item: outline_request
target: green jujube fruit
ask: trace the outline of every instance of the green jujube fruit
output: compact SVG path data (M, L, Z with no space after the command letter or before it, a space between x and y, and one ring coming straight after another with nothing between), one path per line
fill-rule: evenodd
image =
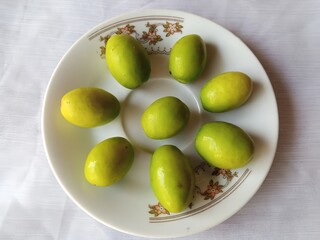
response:
M144 131L147 136L153 139L163 139L171 137L181 132L183 128L187 125L190 115L190 111L188 107L179 99L172 96L167 97L159 98L150 105L143 113L141 119L141 124Z
M63 117L69 122L77 126L87 128L96 127L107 123L112 121L119 115L120 109L120 104L118 100L115 96L108 92L100 88L88 87L74 89L68 92L63 96L61 100L60 111Z
M211 122L207 123L200 127L196 135L195 142L195 148L199 155L211 165L219 168L226 169L233 169L242 167L249 163L253 157L255 148L254 143L252 139L244 130L237 126L233 124L225 122L218 122Z
M113 137L105 140L99 143L95 146L91 150L88 155L85 163L84 170L85 177L89 183L94 185L103 187L113 185L124 177L127 173L131 167L134 159L134 151L132 146L130 142L126 139L122 137Z
M152 189L156 197L163 207L169 211L175 213L180 212L187 208L192 201L195 185L195 176L189 160L176 146L170 145L163 145L156 149L152 156L150 166L150 180Z
M223 112L231 110L239 107L247 101L251 95L253 87L253 84L249 76L241 72L227 72L220 74L208 81L202 88L200 92L200 97L202 105L204 109L210 112Z
M183 37L178 40L173 46L169 56L169 71L173 78L182 83L189 83L195 81L200 75L203 71L205 67L207 59L207 53L206 46L204 42L200 36L196 34L191 34Z
M151 65L150 61L149 56L146 50L138 40L129 35L123 34L118 35L112 35L110 39L106 42L106 62L110 72L117 81L123 86L130 89L134 89L138 87L148 80L150 75L151 69Z

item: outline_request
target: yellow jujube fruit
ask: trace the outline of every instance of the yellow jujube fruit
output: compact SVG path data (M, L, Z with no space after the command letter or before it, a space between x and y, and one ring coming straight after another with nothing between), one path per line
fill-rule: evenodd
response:
M109 186L116 183L124 177L127 173L131 167L134 159L134 151L132 146L130 142L126 139L122 137L112 137L101 142L92 148L88 155L85 163L84 170L85 177L89 183L98 186Z
M138 40L129 35L123 34L119 35L114 35L107 41L106 46L106 62L109 69L114 78L123 86L130 89L134 89L138 87L148 80L150 75L151 69L151 65L150 61L149 56L146 50Z
M180 132L187 124L189 119L190 113L189 109L181 100L177 98L172 96L167 97L159 98L150 105L143 113L141 120L141 124L144 131L147 136L153 139L163 139L168 138L174 136Z
M253 84L249 76L241 72L226 72L221 74L220 74L215 77L207 82L203 87L200 92L200 97L202 105L204 109L210 112L223 112L231 110L239 107L247 101L251 95L253 87Z
M107 123L112 121L119 115L120 109L120 104L118 100L115 96L108 92L104 90L99 88L89 87L85 87L81 88L77 88L68 92L63 96L61 100L60 111L63 117L69 122L77 126L87 128L99 126Z
M246 165L253 157L255 147L252 139L244 130L237 126L233 124L225 122L211 122L207 123L200 127L196 135L195 144L195 148L199 155L211 165L219 168L226 169L233 169L242 167Z
M207 59L207 53L206 46L204 42L200 36L196 34L191 34L183 37L178 40L173 46L169 56L169 71L173 78L182 83L189 83L195 81L200 75L203 71L205 67Z
M169 211L175 213L180 212L187 208L191 202L193 197L195 185L195 176L189 160L178 148L172 145L163 145L155 150L152 156L150 167L150 180L152 189L160 204Z

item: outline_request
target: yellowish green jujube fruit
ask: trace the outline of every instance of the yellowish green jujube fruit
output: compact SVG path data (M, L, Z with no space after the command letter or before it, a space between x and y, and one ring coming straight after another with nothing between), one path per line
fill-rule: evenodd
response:
M132 146L130 142L126 139L122 137L112 137L101 142L92 148L87 157L84 168L85 179L86 178L88 182L94 185L103 187L112 185L121 180L127 173L131 167L134 159L134 151Z
M170 212L176 213L182 211L188 207L192 200L195 186L195 176L189 160L178 148L172 145L163 145L155 150L152 156L150 167L150 180L152 189L156 197L163 207L167 209Z
M203 71L205 67L207 59L207 53L206 46L203 40L199 35L195 34L191 34L185 36L181 38L176 42L172 48L169 58L169 71L173 78L182 83L189 83L195 81L200 75Z
M253 87L252 79L247 75L241 72L225 72L213 78L206 83L203 87L200 92L200 97L202 105L204 109L210 112L223 112L231 110L239 107L247 101L251 95Z
M110 72L117 81L123 86L130 89L134 89L138 87L148 80L150 75L151 69L151 65L150 61L149 56L146 50L138 40L129 35L123 34L119 35L114 35L107 41L106 46L106 62Z
M182 131L187 124L189 120L190 115L190 111L188 107L181 100L177 98L172 96L167 97L159 98L150 105L146 109L143 113L141 119L141 124L144 131L147 136L153 139L162 139L169 138L177 134Z
M77 126L87 128L99 126L110 122L115 119L118 115L120 111L120 104L118 100L115 96L108 92L104 90L99 88L87 87L77 88L68 92L63 96L61 100L60 111L63 117L69 122Z
M255 148L254 143L252 139L244 130L237 126L233 124L225 122L218 122L210 122L205 124L201 126L196 135L195 144L195 148L199 155L211 165L219 168L226 169L233 169L242 167L249 163L253 157Z

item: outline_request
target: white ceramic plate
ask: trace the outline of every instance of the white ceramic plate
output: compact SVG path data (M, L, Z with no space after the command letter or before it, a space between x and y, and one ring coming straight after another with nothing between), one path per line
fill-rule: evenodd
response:
M51 168L62 187L69 196L81 209L100 222L117 230L138 236L155 237L175 237L188 235L208 229L226 220L244 206L260 187L270 169L276 149L278 137L278 115L276 101L271 84L263 68L255 56L239 38L220 26L206 19L187 13L169 10L143 10L116 17L95 27L79 39L69 50L62 59L55 70L48 86L44 102L42 123L44 144ZM152 150L163 144L174 144L190 157L196 174L196 192L191 206L184 212L177 214L170 213L160 206L149 185L149 162ZM252 136L256 145L255 157L246 167L229 171L216 169L205 164L195 152L193 142L197 130L204 122L222 120L238 125ZM152 63L152 72L150 80L136 90L128 90L117 83L110 74L105 63L104 54L104 45L109 36L122 33L130 34L140 40L149 52ZM111 123L97 128L83 129L72 125L63 119L60 113L60 99L67 92L75 88L84 86L100 87L115 95L121 103L121 114ZM107 188L96 187L89 184L84 178L83 169L86 157L91 148L101 141L112 136L123 136L131 141L135 149L135 161L129 172L123 180L116 184ZM212 114L204 111L199 100L199 91L205 82L216 75L226 71L241 71L247 73L254 81L254 91L249 101L240 108L226 113ZM191 111L191 119L185 131L170 139L158 141L147 139L140 125L140 117L144 109L157 98L170 95L176 96L188 105ZM167 64L168 55L174 43L182 36L195 33L200 35L207 44L208 62L205 70L200 79L194 83L186 85L178 83L169 76Z

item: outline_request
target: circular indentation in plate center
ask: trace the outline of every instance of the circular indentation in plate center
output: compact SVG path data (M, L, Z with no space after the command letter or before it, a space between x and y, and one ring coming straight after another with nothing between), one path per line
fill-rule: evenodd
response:
M200 124L200 117L201 109L197 99L193 92L187 86L172 79L159 78L161 79L151 79L138 88L130 92L123 105L122 120L123 128L133 145L137 146L149 152L153 152L159 146L167 144L171 144L176 146L181 149L183 149L193 142L197 130ZM190 118L186 127L179 133L171 138L159 140L152 139L146 136L141 125L141 116L147 107L156 100L167 96L173 96L178 98L187 105L190 111Z

